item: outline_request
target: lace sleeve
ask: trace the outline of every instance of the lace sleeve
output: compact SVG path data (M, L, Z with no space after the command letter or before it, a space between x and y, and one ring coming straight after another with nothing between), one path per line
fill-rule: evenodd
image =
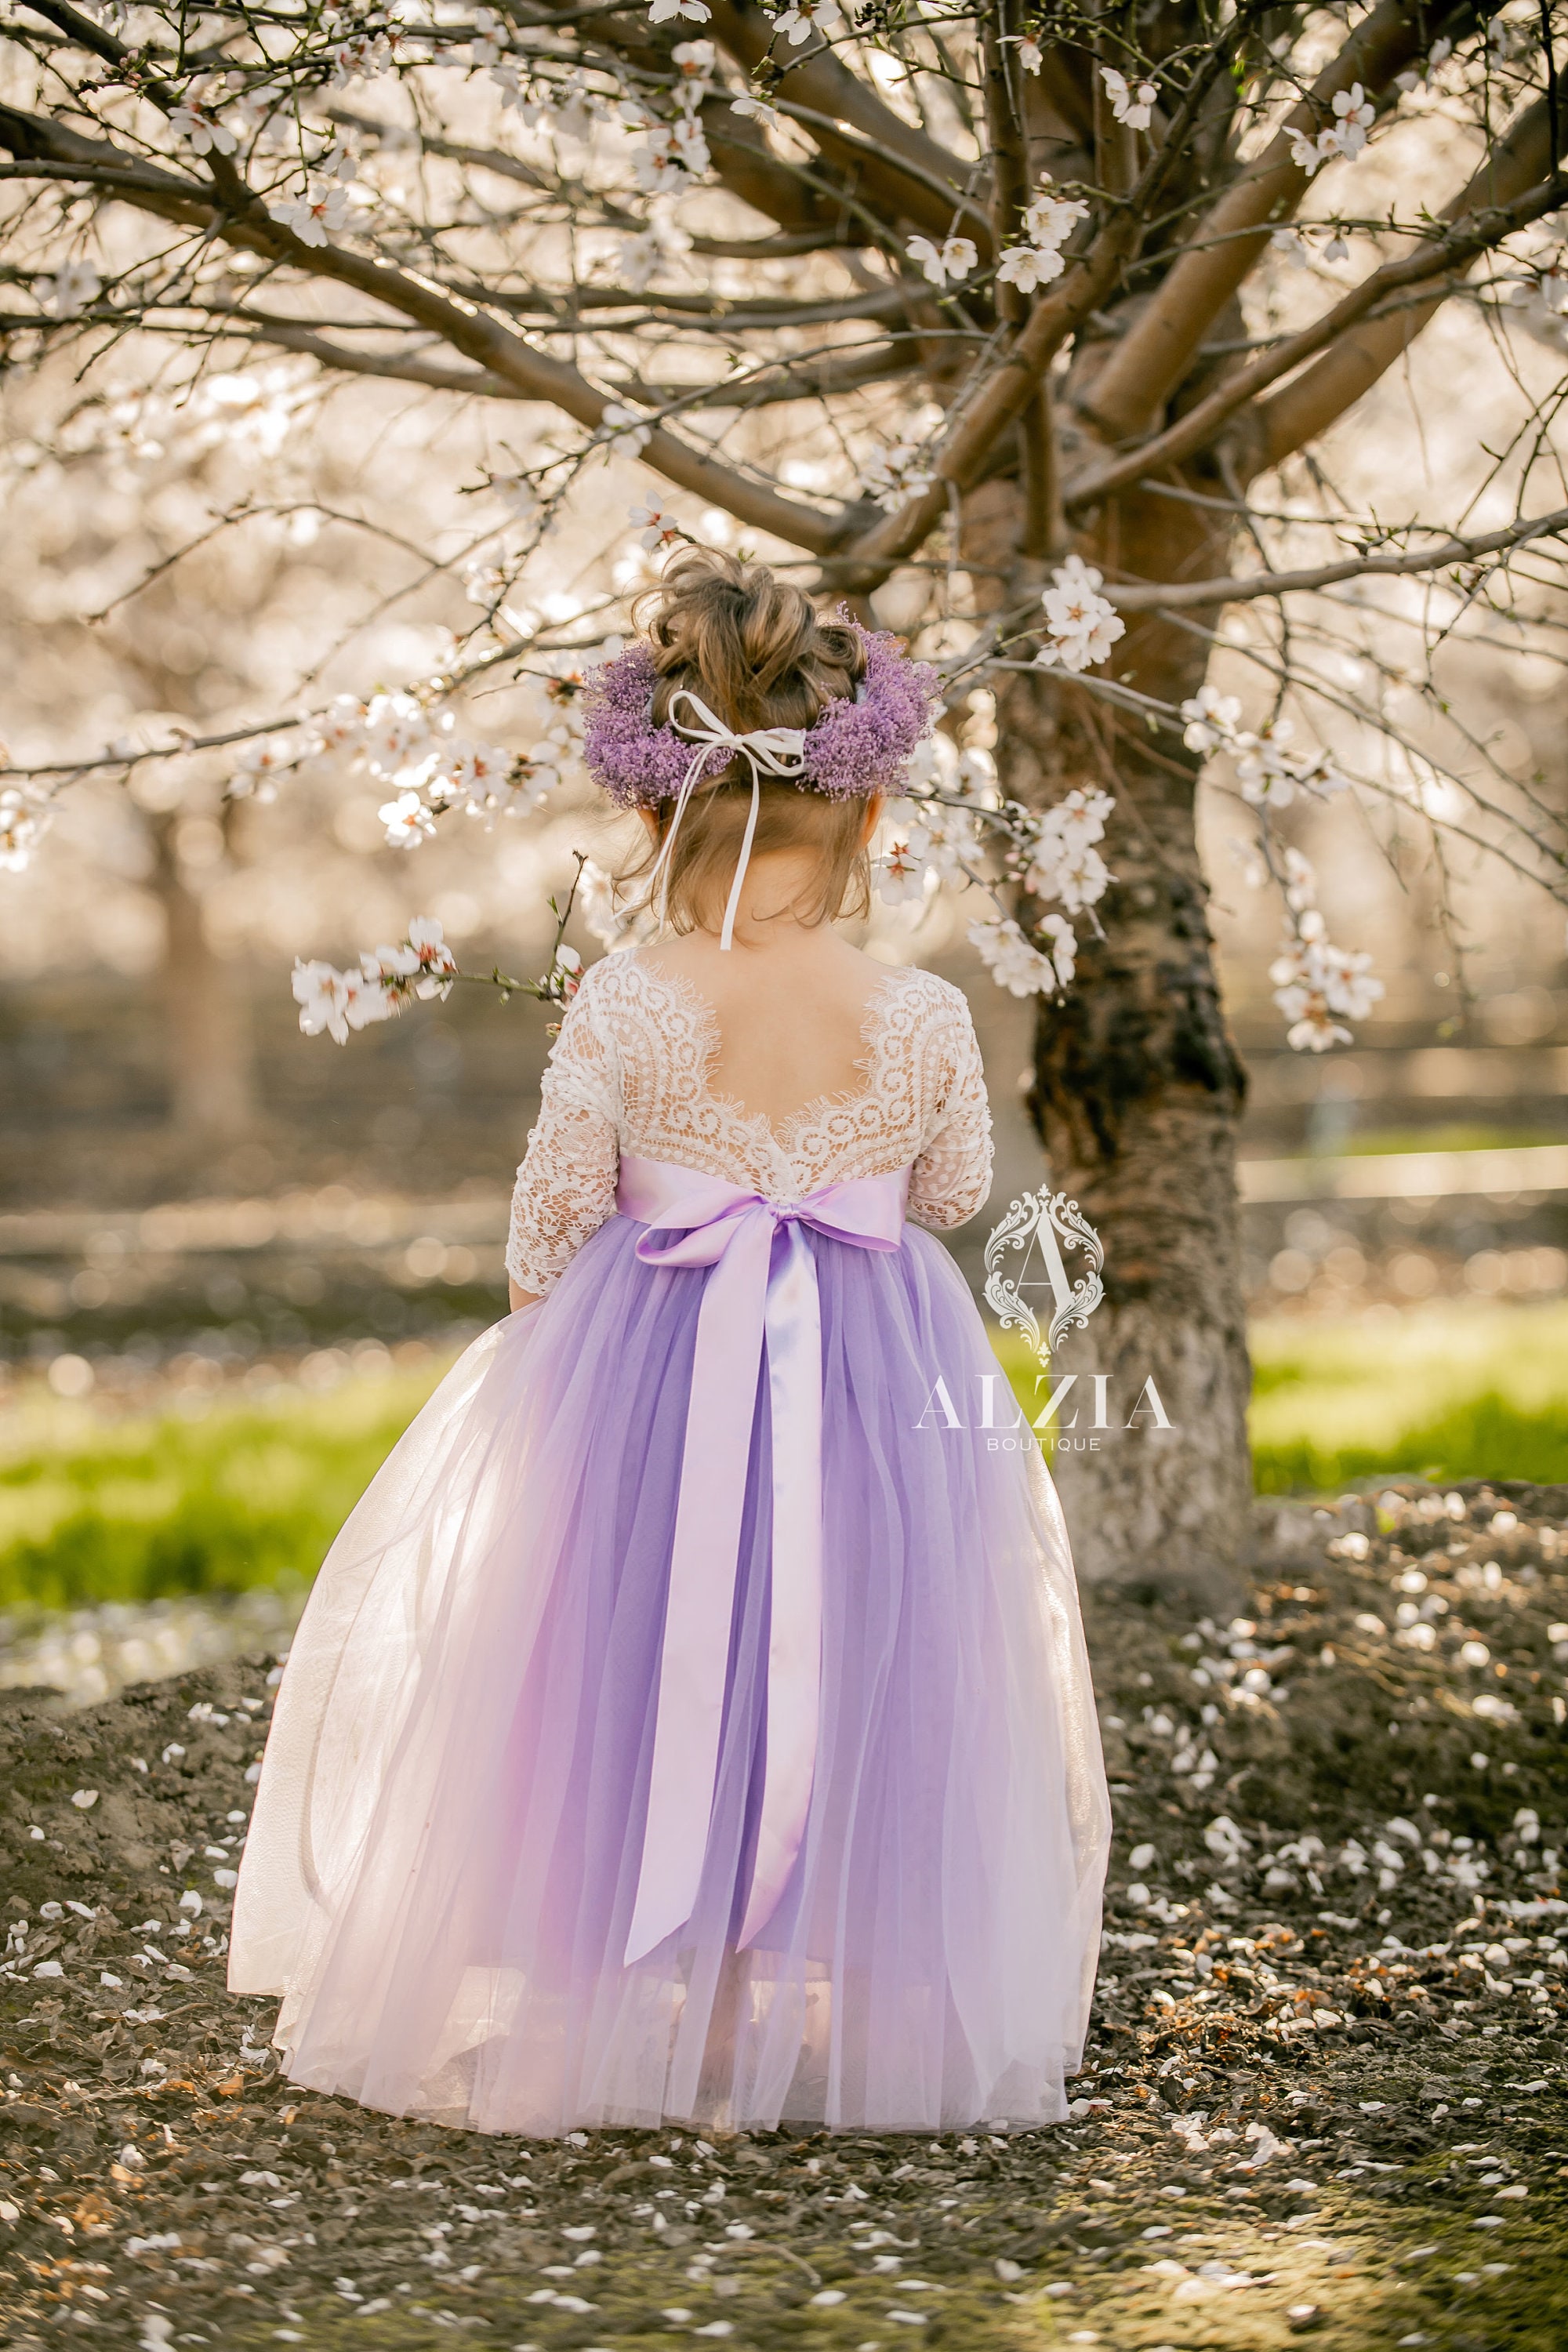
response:
M950 1228L962 1223L977 1213L989 1192L992 1176L992 1124L980 1051L968 1005L958 996L942 1040L951 1074L925 1142L912 1167L907 1209L911 1222L930 1228Z
M618 1076L614 1047L597 1022L590 978L566 1013L542 1080L540 1115L529 1136L513 1193L506 1262L508 1273L520 1287L539 1296L550 1290L577 1251L614 1211L618 1164Z

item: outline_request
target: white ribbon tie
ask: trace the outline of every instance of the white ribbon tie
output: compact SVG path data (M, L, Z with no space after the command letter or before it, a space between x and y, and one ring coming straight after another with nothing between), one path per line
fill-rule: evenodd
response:
M691 689L681 688L672 693L666 719L677 735L697 746L679 792L670 824L648 880L647 896L651 899L656 883L659 886L658 919L662 929L668 908L668 863L679 824L709 752L716 748L746 757L752 779L751 805L723 920L720 946L728 951L732 946L733 928L760 812L760 783L763 773L784 779L799 778L805 767L805 733L804 730L779 727L742 731L732 730ZM676 717L676 706L684 701L695 715L695 722L679 723Z

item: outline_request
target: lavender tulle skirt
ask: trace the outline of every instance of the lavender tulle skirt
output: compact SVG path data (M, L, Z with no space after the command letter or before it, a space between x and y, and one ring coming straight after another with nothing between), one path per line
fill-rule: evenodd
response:
M816 1760L805 1832L785 1891L762 1932L736 1949L756 1830L768 1682L770 1469L767 1413L755 1420L711 1817L697 1903L686 1925L630 1967L625 1964L646 1823L667 1586L702 1269L648 1266L633 1254L644 1226L612 1215L542 1303L499 1323L469 1347L393 1452L342 1529L316 1583L281 1684L236 1899L230 1984L283 1997L276 2037L290 2080L383 2109L507 2134L687 2121L720 2129L795 2124L880 2130L1036 2126L1065 2114L1064 2080L1079 2063L1098 1946L1109 1809L1068 1542L1040 1457L978 1424L994 1361L968 1289L942 1245L914 1227L887 1254L812 1234L823 1324L823 1618Z

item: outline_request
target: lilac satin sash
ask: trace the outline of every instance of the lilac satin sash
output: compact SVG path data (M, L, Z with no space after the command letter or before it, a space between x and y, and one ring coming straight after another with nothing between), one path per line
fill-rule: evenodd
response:
M647 1226L636 1255L650 1265L710 1268L699 1313L670 1569L647 1814L635 1908L624 1959L630 1966L689 1919L700 1887L715 1788L748 1465L764 1334L772 1448L772 1567L763 1798L756 1858L739 1943L742 1949L769 1920L791 1873L805 1829L813 1783L818 1724L822 1614L820 1318L815 1258L801 1226L865 1248L889 1252L900 1246L909 1171L828 1184L800 1200L784 1203L678 1164L630 1156L620 1160L618 1213Z

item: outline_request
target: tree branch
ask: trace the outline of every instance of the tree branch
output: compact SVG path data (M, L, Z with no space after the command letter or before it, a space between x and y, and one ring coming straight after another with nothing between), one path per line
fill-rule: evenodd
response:
M1068 510L1081 510L1142 477L1179 464L1207 445L1232 415L1308 359L1334 342L1388 293L1441 275L1563 204L1568 194L1568 174L1560 174L1510 205L1472 215L1420 250L1376 270L1308 328L1284 341L1232 376L1167 430L1122 457L1093 464L1066 488Z
M228 167L232 194L214 187L195 205L181 182L168 183L179 194L166 197L161 184L145 188L140 174L114 191L139 207L208 227L226 243L351 287L437 335L448 347L501 378L523 396L552 404L591 431L600 430L611 401L574 367L538 350L491 315L419 274L387 260L367 258L333 243L311 247L268 213L259 197ZM693 449L661 426L653 425L639 455L649 467L740 520L820 556L829 553L843 525ZM119 150L79 138L44 119L0 107L0 144L33 157L119 165Z
M1051 360L1063 342L1092 315L1113 287L1140 232L1140 224L1173 173L1210 87L1226 67L1227 44L1216 39L1192 81L1165 141L1151 159L1129 199L1114 206L1110 218L1049 294L1039 297L1022 329L1014 333L988 372L967 392L937 462L936 478L930 486L854 542L829 572L832 583L858 593L869 592L920 545L946 511L953 490L963 491L979 478L999 440L1046 383Z
M1443 570L1454 564L1470 562L1528 542L1568 535L1568 507L1479 537L1447 536L1436 549L1352 557L1310 569L1255 573L1180 583L1106 583L1102 592L1122 613L1187 610L1320 589L1363 577L1409 575Z
M888 159L868 161L864 152L834 138L831 130L811 133L826 156L859 168L862 194L879 196L894 220L906 217L921 228L946 236L960 192L967 193L976 174L973 167L906 121L820 42L815 41L774 61L778 89L798 106L811 110L822 123L846 125ZM711 23L705 28L752 76L770 55L776 38L773 20L749 0L712 0Z
M1121 440L1145 429L1188 372L1205 333L1247 278L1268 240L1269 226L1295 209L1311 177L1290 160L1290 131L1318 132L1331 108L1332 97L1355 82L1379 92L1420 52L1433 35L1425 9L1405 0L1380 0L1314 82L1310 96L1294 108L1264 153L1230 183L1096 377L1083 403L1085 413L1108 438Z
M1268 469L1321 434L1394 364L1455 289L1449 286L1427 301L1366 323L1260 406L1258 440L1251 457L1255 472ZM1445 207L1444 219L1458 220L1483 200L1494 205L1511 203L1552 169L1549 110L1543 100L1527 109L1459 194Z

